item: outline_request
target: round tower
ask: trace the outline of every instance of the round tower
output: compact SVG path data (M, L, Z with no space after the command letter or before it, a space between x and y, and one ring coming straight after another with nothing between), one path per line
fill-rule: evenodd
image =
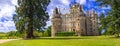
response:
M56 32L60 32L61 31L62 21L62 20L57 8L56 8L53 13L53 16L51 20L52 20L52 27L51 36L54 37Z

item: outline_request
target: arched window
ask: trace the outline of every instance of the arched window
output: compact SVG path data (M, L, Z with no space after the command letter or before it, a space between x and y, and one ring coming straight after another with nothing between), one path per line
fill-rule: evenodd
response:
M75 32L75 29L73 29L73 32Z

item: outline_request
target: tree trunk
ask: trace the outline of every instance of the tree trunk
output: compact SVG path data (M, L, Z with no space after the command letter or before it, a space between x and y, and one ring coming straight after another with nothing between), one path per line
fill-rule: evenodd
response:
M34 38L33 31L33 15L29 15L30 20L29 21L27 32L27 39L32 38Z
M33 31L33 18L34 14L33 10L33 6L32 2L29 2L30 5L29 5L28 18L29 18L28 25L27 34L26 38L29 39L34 38Z
M26 37L27 39L34 38L33 31L33 27L30 23L28 26L27 35Z

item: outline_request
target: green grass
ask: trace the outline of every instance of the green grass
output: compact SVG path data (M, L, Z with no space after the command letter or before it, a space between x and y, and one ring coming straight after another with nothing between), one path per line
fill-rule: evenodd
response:
M74 37L57 37L53 38L49 37L43 37L39 39L25 40L19 40L8 42L1 44L0 45L1 46L120 46L120 38L113 38L113 36L88 36L80 37L76 37L72 36Z

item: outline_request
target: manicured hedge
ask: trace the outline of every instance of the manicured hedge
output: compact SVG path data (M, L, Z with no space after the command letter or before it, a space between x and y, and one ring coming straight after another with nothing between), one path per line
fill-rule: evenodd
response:
M75 32L58 32L54 35L59 36L71 36L75 35Z

